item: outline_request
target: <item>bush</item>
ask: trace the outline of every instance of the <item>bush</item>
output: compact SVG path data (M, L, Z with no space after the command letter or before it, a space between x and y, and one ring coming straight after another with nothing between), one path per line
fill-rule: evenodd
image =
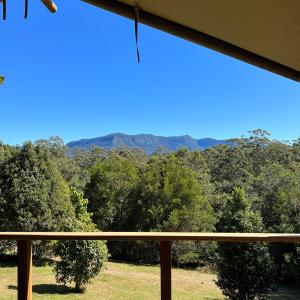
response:
M54 249L55 256L59 257L59 261L57 261L54 267L57 282L65 284L74 282L76 291L80 291L81 287L89 283L91 279L98 275L107 259L108 253L105 242L101 241L92 241L81 240L77 241L58 241ZM71 220L66 230L77 231L95 231L96 227L91 218L91 214L87 212L88 200L83 197L83 193L80 193L71 187L70 192L70 198L75 211L76 219Z
M54 269L56 273L56 278L57 282L65 284L74 282L76 291L80 291L83 285L88 284L91 280L93 278L98 275L107 259L107 249L105 243L101 241L87 241L82 240L78 241L58 241L55 248L55 254L61 258L55 265Z
M244 300L263 299L263 295L269 288L273 280L273 266L267 246L261 243L220 243L218 249L218 257L217 261L218 273L218 280L216 283L221 289L224 295L233 300ZM251 203L242 189L236 189L229 200L218 225L218 229L225 232L260 232L262 229L262 221L260 215L251 210Z
M219 247L219 253L220 257L218 263L218 281L216 282L222 291L224 295L233 300L243 300L264 299L263 293L266 293L272 282L272 264L267 246L257 243L222 243Z
M286 278L289 282L294 284L295 286L300 287L300 247L298 246L299 247L295 247L294 253L285 254L284 256L284 260L286 267L283 272L283 278Z

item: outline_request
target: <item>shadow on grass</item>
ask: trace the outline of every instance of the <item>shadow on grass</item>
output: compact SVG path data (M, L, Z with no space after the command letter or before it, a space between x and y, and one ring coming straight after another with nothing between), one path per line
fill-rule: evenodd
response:
M64 285L48 284L38 284L32 286L33 293L42 294L80 294L84 293L84 289L78 291L77 289L69 287ZM11 285L10 286L9 284L8 289L15 290L19 289L16 287L18 286Z
M8 255L0 254L0 267L2 268L6 268L11 267L13 268L17 266L17 256L15 255Z

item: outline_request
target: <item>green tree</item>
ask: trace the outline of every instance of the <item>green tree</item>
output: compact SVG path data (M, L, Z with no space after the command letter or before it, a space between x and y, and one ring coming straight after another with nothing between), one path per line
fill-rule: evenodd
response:
M106 245L102 242L81 240L79 241L59 241L56 245L54 253L59 257L59 261L55 265L54 269L57 282L65 284L74 282L76 291L81 291L83 286L90 283L91 279L98 275L107 259L107 250Z
M58 241L55 246L54 253L59 259L54 266L54 270L57 282L65 284L74 282L76 291L81 291L83 286L89 283L94 277L98 275L107 260L108 254L107 248L105 242L101 241L79 240L71 240L67 241ZM91 214L87 210L88 200L83 197L83 193L78 192L72 188L70 190L70 195L71 201L74 206L76 216L76 220L73 220L68 229L74 231L96 231L96 227L91 218Z
M249 149L249 146L246 146L242 143L240 143L233 147L226 145L220 145L204 151L204 154L207 160L207 162L210 168L211 177L214 184L218 193L231 193L236 186L242 187L246 190L249 190L251 185L253 174L251 161L245 148L246 147Z
M74 210L71 203L66 183L61 176L47 149L27 143L20 148L15 148L12 152L6 147L1 147L4 163L0 164L0 231L61 231L65 223L70 218L74 218ZM51 247L51 242L41 241L36 241L33 245L33 254L35 263L40 264L46 257L50 255ZM4 251L16 249L7 243L2 245Z
M93 214L93 219L99 230L124 230L128 216L128 204L129 196L132 191L132 188L136 185L138 180L137 169L134 163L131 159L128 159L114 153L111 153L108 158L98 161L91 170L90 180L87 185L84 193L89 200L89 209Z
M262 171L255 182L255 188L261 201L260 200L259 206L265 227L268 232L291 233L299 233L300 207L300 170L296 168L290 170L286 164L282 165L275 163L271 163L266 167ZM278 280L283 276L290 281L295 281L292 280L295 268L289 268L292 266L292 262L296 262L298 257L297 246L296 244L290 244L274 243L269 245L270 251L276 266L276 276ZM289 269L291 273L289 276Z
M64 220L74 216L74 210L69 198L68 188L52 160L48 152L42 147L35 147L29 142L12 154L0 167L0 184L1 188L0 193L0 222L1 230L8 231L58 231L60 230Z
M233 300L242 300L263 299L263 294L267 291L271 284L273 278L272 273L273 269L271 260L266 245L259 243L219 243L218 252L219 257L217 261L218 273L218 279L216 283L222 290L224 295ZM251 202L246 196L244 190L239 188L234 190L231 197L227 203L226 210L219 222L217 228L223 232L258 232L262 231L262 221L260 215L251 210Z
M149 161L141 170L139 183L135 192L136 194L135 207L131 205L135 211L133 215L136 226L136 230L182 231L186 230L195 231L205 231L212 230L215 221L212 209L207 199L203 194L203 190L198 180L197 173L173 155L166 157L153 156Z
M35 145L42 147L48 150L49 154L50 154L53 161L56 165L60 173L65 180L69 186L73 187L79 190L82 190L86 181L84 181L84 176L82 176L84 172L76 162L73 156L69 156L69 151L67 147L61 138L56 136L53 136L48 139L43 139L35 141Z
M136 231L210 231L214 230L215 218L209 202L199 182L197 172L192 169L183 161L173 154L167 156L155 155L140 169L140 180L131 199L133 203L128 207L130 208L129 229ZM177 242L173 244L173 259L176 264L195 263L200 261L199 253L204 253L203 249L201 244ZM147 246L146 250L133 250L135 256L140 255L139 260L146 262L158 262L158 247L151 243L141 243L135 247ZM144 256L147 252L151 254L151 257Z
M77 192L74 188L70 188L70 199L75 211L76 220L83 226L82 230L89 231L96 231L96 225L93 223L92 218L92 213L88 212L88 203L89 203L88 199L84 198L83 193L81 192Z
M269 165L262 169L262 171L254 183L255 190L257 191L258 195L261 199L260 208L264 224L267 230L273 232L291 233L294 232L299 220L300 214L299 207L300 209L300 170L293 168L292 170L286 167L286 165L281 165L277 163L270 163Z

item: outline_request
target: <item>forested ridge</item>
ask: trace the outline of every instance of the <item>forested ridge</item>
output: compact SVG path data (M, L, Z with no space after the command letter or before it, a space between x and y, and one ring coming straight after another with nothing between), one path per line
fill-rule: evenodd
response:
M0 145L0 231L9 231L184 231L261 232L300 233L300 140L289 143L272 140L265 130L250 131L249 137L233 140L231 145L220 145L201 151L189 151L185 149L168 152L160 149L150 155L138 149L123 148L108 150L96 147L85 151L77 149L70 153L60 138L54 137L33 143L29 142L21 146ZM283 281L300 287L300 247L295 244L261 244L257 243L237 244L193 242L174 242L173 247L173 265L185 267L209 267L218 271L219 277L217 284L230 299L251 299L273 285ZM109 242L107 247L112 259L142 263L159 263L159 244L152 242ZM85 249L87 256L94 257L94 250L89 252L87 245L76 242L63 243L35 242L34 247L34 260L37 265L53 256L68 257L79 255L76 249ZM101 248L91 273L98 273L107 254L105 243L91 245L91 249ZM16 251L13 243L1 242L0 252L8 254ZM64 277L63 270L67 267L63 264L56 266L58 280L68 283L69 277ZM248 287L241 286L239 279L248 275ZM78 286L89 282L76 277ZM65 252L72 247L73 252Z
M101 147L105 149L112 149L122 147L139 148L145 151L146 153L151 154L157 150L157 148L163 148L170 151L175 151L181 148L186 148L191 151L197 150L201 150L221 144L230 144L229 140L220 140L209 138L195 139L188 135L178 136L158 136L149 134L145 134L129 135L121 133L114 133L109 135L93 138L87 139L83 139L76 141L71 141L66 145L72 150L77 148L85 150L89 150L94 147Z

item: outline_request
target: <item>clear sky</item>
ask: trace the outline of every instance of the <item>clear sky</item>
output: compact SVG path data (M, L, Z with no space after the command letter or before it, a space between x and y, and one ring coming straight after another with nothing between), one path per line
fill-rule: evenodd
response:
M62 137L66 142L82 138L94 137L116 132L121 132L130 134L149 133L160 135L181 135L188 134L196 138L210 137L219 138L239 137L251 129L262 128L272 132L273 137L282 140L300 138L300 84L180 39L145 26L140 27L140 42L141 64L137 64L135 53L134 32L134 25L132 21L104 11L77 0L56 0L60 10L55 14L51 14L37 1L31 0L28 20L23 20L23 1L8 1L7 22L0 21L0 74L6 75L6 82L0 89L0 140L7 143L18 144L28 140L34 140L55 135Z

